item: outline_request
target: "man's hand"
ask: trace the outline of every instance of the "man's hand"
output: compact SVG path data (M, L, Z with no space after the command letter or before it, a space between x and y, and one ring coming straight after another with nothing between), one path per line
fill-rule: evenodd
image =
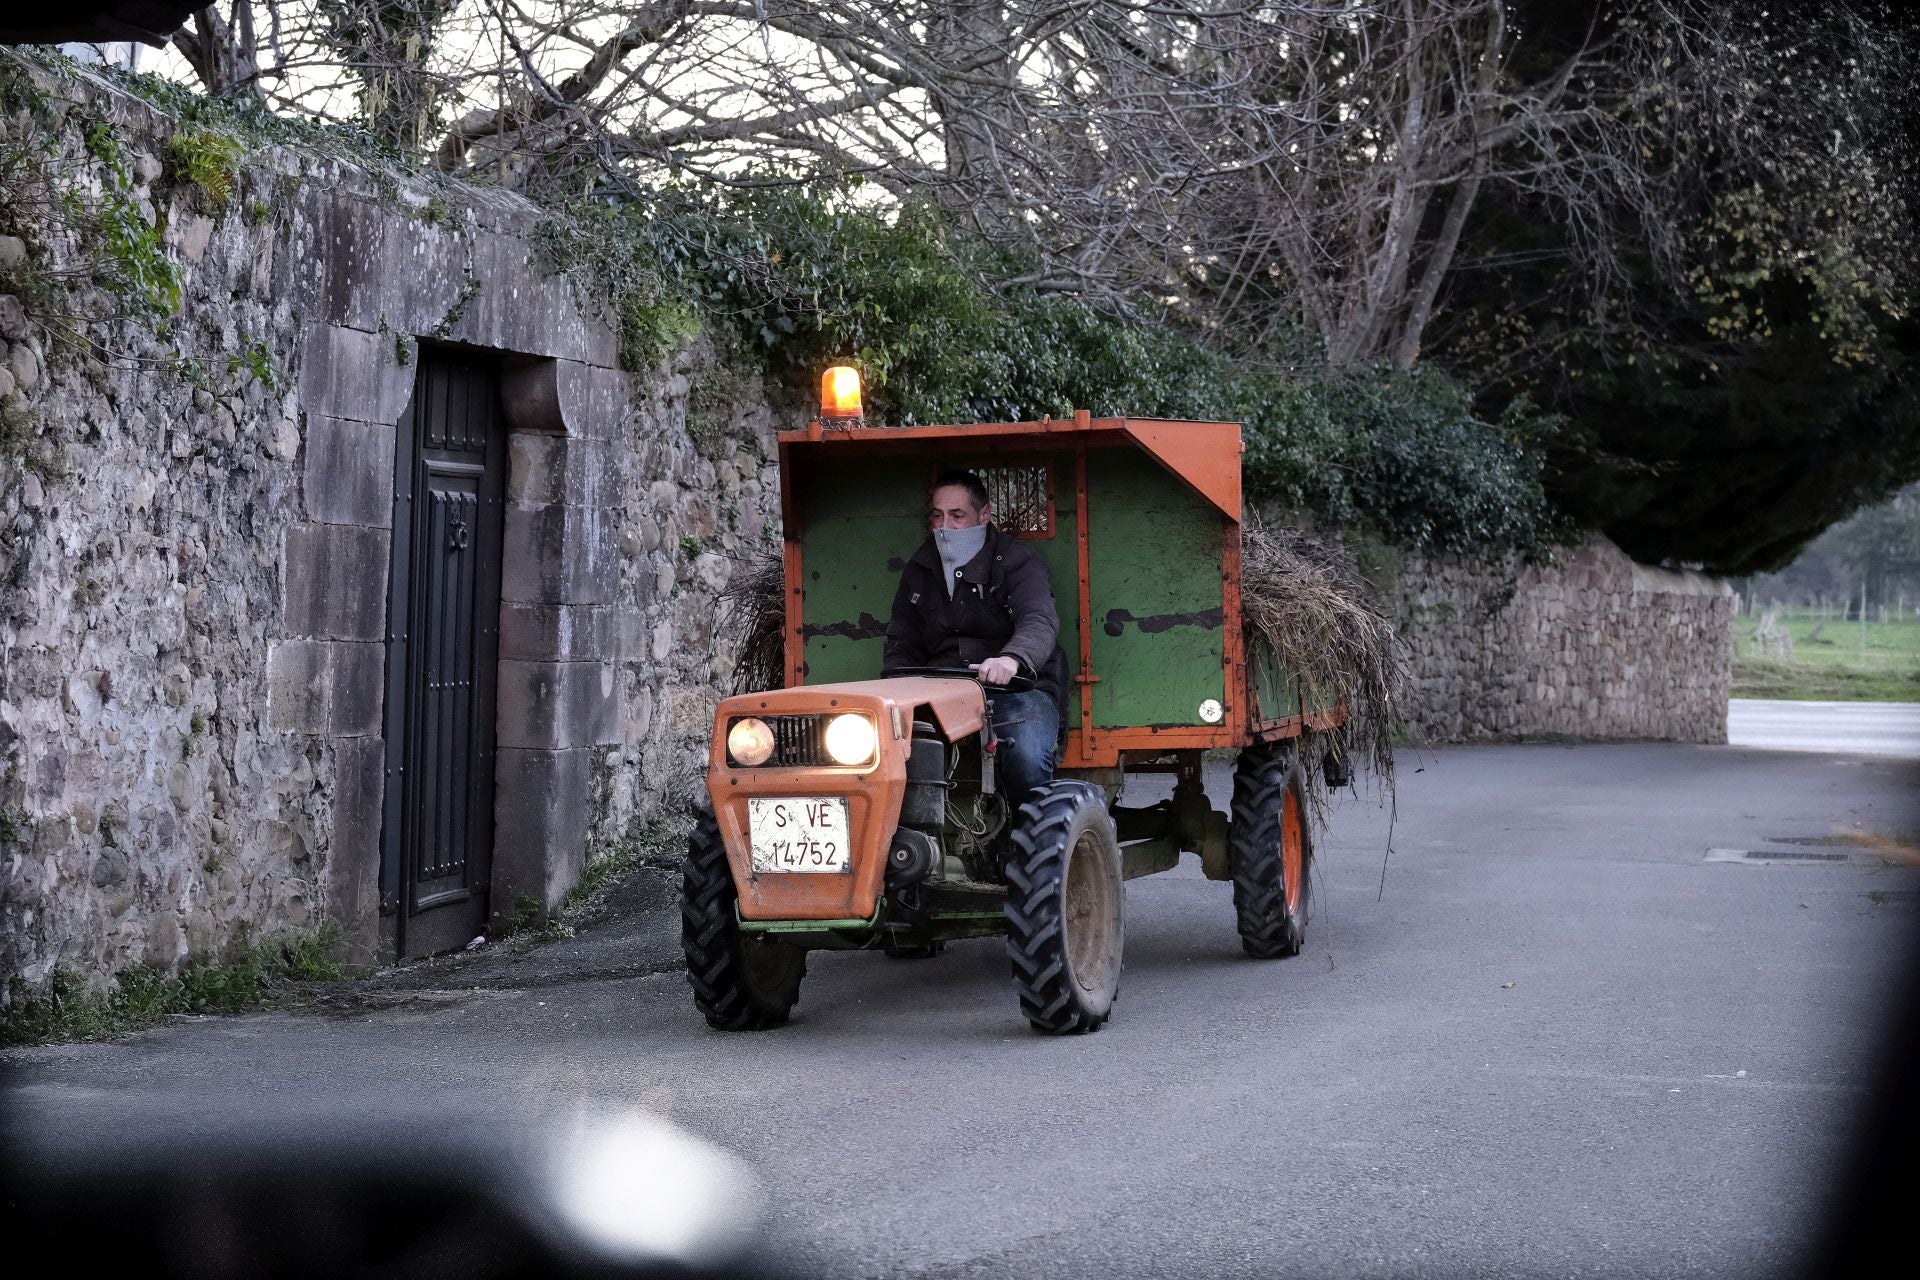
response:
M968 664L970 670L976 672L978 678L983 684L1006 685L1018 674L1018 663L1016 659L1003 655L988 659L976 664Z

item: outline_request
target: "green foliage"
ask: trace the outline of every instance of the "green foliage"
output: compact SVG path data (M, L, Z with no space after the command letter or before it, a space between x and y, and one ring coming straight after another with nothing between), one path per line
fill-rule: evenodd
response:
M166 253L160 230L140 209L129 164L109 123L97 119L88 123L83 134L85 148L100 172L101 190L97 204L89 202L77 187L63 187L58 200L68 223L82 232L92 263L96 281L118 298L127 316L164 328L181 304L182 286L180 273Z
M64 130L54 103L21 65L0 65L0 103L11 113L23 113L31 124L0 144L0 227L33 239L70 235L82 251L91 281L115 297L122 315L163 329L181 302L181 275L166 254L159 229L141 210L128 158L112 125L104 119L75 113L68 119L78 127L86 160L98 182L98 197L89 197L83 183L60 179L60 166L72 164L59 153ZM57 351L73 339L73 308L67 297L77 281L32 262L14 272L7 289L18 296L30 315L50 331ZM49 53L42 63L57 76L68 72L65 60Z
M18 976L12 980L10 1005L0 1015L0 1044L23 1044L106 1039L128 1034L181 1014L236 1013L268 1005L285 994L290 981L337 981L345 975L331 956L338 938L331 929L256 942L240 940L223 960L201 959L189 963L178 975L143 966L121 973L105 991L94 991L81 976L69 970L56 970L45 991L32 991Z
M576 885L563 902L551 912L545 925L536 925L540 903L531 894L522 894L498 940L501 944L538 945L573 936L577 928L603 908L610 893L625 875L641 866L659 867L677 861L687 839L684 828L658 821L643 829L637 837L621 842L588 861Z
M719 459L733 446L742 442L734 432L740 407L754 392L751 380L738 369L723 362L707 366L688 388L687 429L695 448L705 457Z
M1770 607L1758 619L1750 615L1733 622L1733 653L1735 696L1847 700L1920 701L1920 619L1908 613L1880 621L1849 620L1844 614L1825 616L1813 609L1780 616Z
M188 127L177 132L167 146L168 165L176 180L199 189L214 209L223 209L233 195L243 148L238 139L216 129L204 127Z
M1073 411L1241 421L1246 427L1248 492L1260 502L1312 511L1325 520L1374 529L1404 547L1515 548L1542 554L1562 532L1540 485L1540 447L1558 425L1518 399L1494 422L1476 415L1466 391L1436 372L1404 377L1380 370L1336 377L1321 370L1235 361L1151 311L1119 317L1082 301L1023 289L990 290L984 281L1018 276L1022 263L956 231L933 209L911 205L889 216L874 209L857 187L774 185L715 196L675 189L593 205L543 226L539 241L554 265L599 294L620 321L628 367L645 368L690 333L695 315L706 318L719 340L805 396L828 363L852 362L864 373L870 419L899 423L1017 420Z
M228 375L233 376L244 373L260 383L269 393L277 394L285 388L285 378L274 359L271 351L263 339L252 338L244 341L240 351L229 356L227 362Z
M550 268L569 277L583 296L600 300L619 336L622 367L632 371L646 370L699 332L700 326L690 297L674 282L644 217L600 203L573 209L568 216L544 219L534 230L534 243Z
M1875 6L1786 0L1783 6L1702 8L1723 38L1675 55L1736 64L1706 108L1655 85L1633 107L1657 169L1656 206L1604 210L1628 251L1599 297L1584 288L1576 234L1546 206L1508 187L1483 197L1464 238L1486 265L1449 284L1451 313L1429 336L1432 357L1497 398L1526 393L1566 422L1549 446L1548 487L1562 507L1637 558L1739 575L1781 568L1827 526L1920 476L1920 414L1914 386L1920 327L1911 311L1920 251L1914 214L1920 203L1920 67L1911 32ZM1576 8L1528 4L1530 25L1564 23L1576 38L1589 18ZM1558 58L1552 38L1517 57Z
M215 131L244 148L278 144L345 159L378 172L402 170L417 174L417 165L361 128L304 114L277 114L262 100L251 95L209 98L180 81L150 73L126 71L116 67L97 67L91 69L179 122L184 129L202 128Z
M1721 348L1709 356L1679 347L1659 358L1627 359L1602 351L1555 396L1570 423L1553 457L1553 484L1570 509L1607 531L1629 555L1651 562L1674 560L1733 575L1779 569L1827 526L1920 474L1920 392L1914 385L1920 326L1911 321L1879 330L1873 359L1842 366L1810 315L1779 308L1770 339Z
M1774 700L1898 702L1920 702L1920 672L1905 673L1840 666L1822 666L1757 658L1736 659L1730 689L1731 697Z
M464 274L460 290L446 312L433 330L434 337L444 337L451 333L463 318L481 291L480 281L469 264ZM396 345L396 357L400 351Z

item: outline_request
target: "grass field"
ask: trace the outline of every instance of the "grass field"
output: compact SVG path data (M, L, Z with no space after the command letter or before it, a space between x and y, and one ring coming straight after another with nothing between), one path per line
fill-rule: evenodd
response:
M1734 620L1733 697L1802 700L1885 701L1920 702L1920 618L1864 624L1788 613L1777 624L1793 638L1790 658L1781 647L1754 639L1759 617L1739 617Z

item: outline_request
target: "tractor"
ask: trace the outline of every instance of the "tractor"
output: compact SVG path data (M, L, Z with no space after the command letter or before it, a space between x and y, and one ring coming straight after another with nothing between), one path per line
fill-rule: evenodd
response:
M1239 424L1073 415L1018 423L883 427L864 423L852 370L827 372L821 418L778 436L785 539L780 610L783 687L725 698L716 706L702 811L683 867L683 944L696 1005L713 1028L768 1029L789 1019L813 949L873 949L895 957L930 957L954 940L1004 936L1021 1011L1038 1032L1091 1033L1110 1017L1120 984L1126 880L1168 870L1192 853L1209 879L1229 881L1243 950L1262 960L1296 955L1307 923L1312 849L1300 736L1340 726L1342 706L1302 706L1299 683L1246 643L1240 619L1241 437ZM901 562L926 536L925 498L936 475L961 466L985 479L997 527L1031 543L1051 575L1071 677L1056 776L1014 812L996 784L994 730L975 672L926 669L876 679ZM1231 814L1213 809L1201 785L1205 752L1237 751ZM1146 807L1120 804L1126 774L1173 774L1171 799Z

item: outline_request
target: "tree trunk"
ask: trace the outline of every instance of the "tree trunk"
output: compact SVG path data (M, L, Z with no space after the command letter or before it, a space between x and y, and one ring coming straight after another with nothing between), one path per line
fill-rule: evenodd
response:
M192 26L175 33L171 42L193 68L209 96L220 97L240 95L258 96L258 56L250 0L231 0L231 22L223 19L217 6L210 5L194 12Z

